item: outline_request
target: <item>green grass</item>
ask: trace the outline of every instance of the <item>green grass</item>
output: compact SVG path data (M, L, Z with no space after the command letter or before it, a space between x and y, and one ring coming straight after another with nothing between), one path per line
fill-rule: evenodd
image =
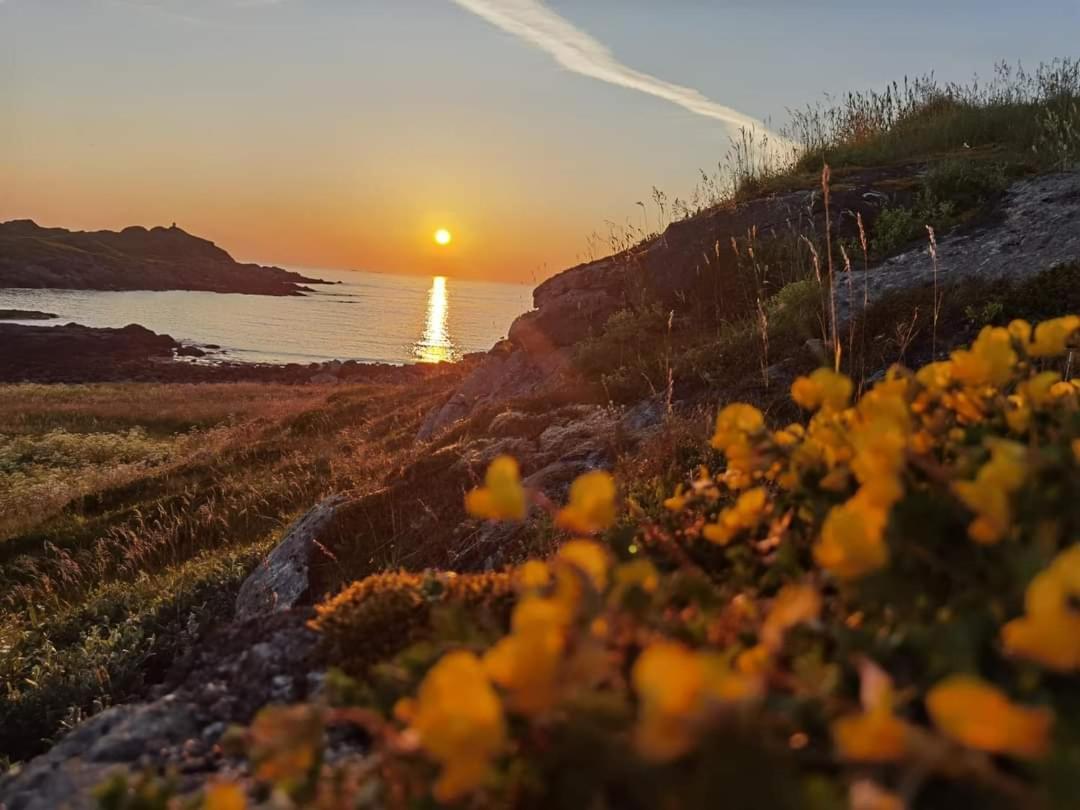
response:
M800 147L795 171L817 171L825 161L834 166L876 166L993 145L1023 156L1034 155L1046 168L1058 168L1080 159L1080 141L1074 128L1080 117L1080 60L1069 58L1046 63L1032 72L1002 63L990 83L944 84L928 76L889 85L884 90L849 93L839 101L807 107L794 113L787 132Z

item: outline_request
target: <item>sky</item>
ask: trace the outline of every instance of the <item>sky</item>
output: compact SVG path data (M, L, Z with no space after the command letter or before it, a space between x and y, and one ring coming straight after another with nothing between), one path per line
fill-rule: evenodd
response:
M700 173L714 169L737 125L766 119L782 125L787 111L823 97L933 71L945 81L989 75L999 59L1033 66L1052 57L1075 55L1080 25L1080 0L1031 0L1021 3L843 0L369 0L0 0L0 220L31 218L43 225L90 229L173 223L216 242L241 260L297 267L362 269L534 283L590 256L589 234L608 232L607 222L655 228L656 210L637 206L657 187L672 197L689 195ZM438 227L452 231L452 244L438 247L431 236Z

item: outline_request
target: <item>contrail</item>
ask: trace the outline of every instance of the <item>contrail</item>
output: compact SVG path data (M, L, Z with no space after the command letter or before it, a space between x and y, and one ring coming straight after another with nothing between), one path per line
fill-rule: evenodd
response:
M545 6L541 0L453 0L460 6L507 32L550 54L562 66L576 73L662 98L696 114L719 120L737 127L767 131L762 122L724 105L712 101L694 89L671 83L631 68L618 61L606 46Z

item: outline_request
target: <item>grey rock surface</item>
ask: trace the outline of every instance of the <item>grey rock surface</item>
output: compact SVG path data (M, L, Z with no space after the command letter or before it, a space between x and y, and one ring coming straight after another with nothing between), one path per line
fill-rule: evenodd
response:
M243 621L294 607L310 589L309 575L311 555L320 535L331 523L337 508L346 500L341 496L334 496L323 501L307 512L289 527L281 541L243 583L237 596L235 611L236 620Z
M174 769L182 775L182 789L192 788L223 766L222 753L214 746L230 723L248 723L256 711L269 703L302 700L321 667L314 653L316 637L306 626L308 611L293 611L230 626L205 641L171 689L147 701L111 707L80 724L45 753L20 766L14 773L0 778L0 808L7 810L92 810L97 807L93 790L113 774Z
M965 233L938 235L937 258L938 284L946 284L968 278L991 280L1002 278L1021 279L1035 275L1059 264L1080 260L1080 172L1067 172L1040 176L1016 183L1007 191L996 220ZM934 284L934 262L927 245L894 257L871 269L866 278L870 302L876 302L893 292ZM845 295L838 295L838 318L846 319L849 307ZM860 288L856 306L862 306L862 292Z

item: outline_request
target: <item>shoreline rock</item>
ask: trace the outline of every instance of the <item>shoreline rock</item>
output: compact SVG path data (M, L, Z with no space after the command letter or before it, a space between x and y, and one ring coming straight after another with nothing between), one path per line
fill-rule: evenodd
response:
M291 384L328 384L386 382L403 382L449 372L444 368L426 364L402 365L333 361L323 363L274 365L227 362L191 362L206 357L207 352L197 346L185 345L168 335L160 335L135 323L119 328L94 328L71 323L52 326L0 323L0 383L60 383L73 384L115 382L194 383L251 382ZM476 363L465 362L466 369Z
M0 321L37 320L46 320L59 319L58 314L36 310L10 309L0 309Z

